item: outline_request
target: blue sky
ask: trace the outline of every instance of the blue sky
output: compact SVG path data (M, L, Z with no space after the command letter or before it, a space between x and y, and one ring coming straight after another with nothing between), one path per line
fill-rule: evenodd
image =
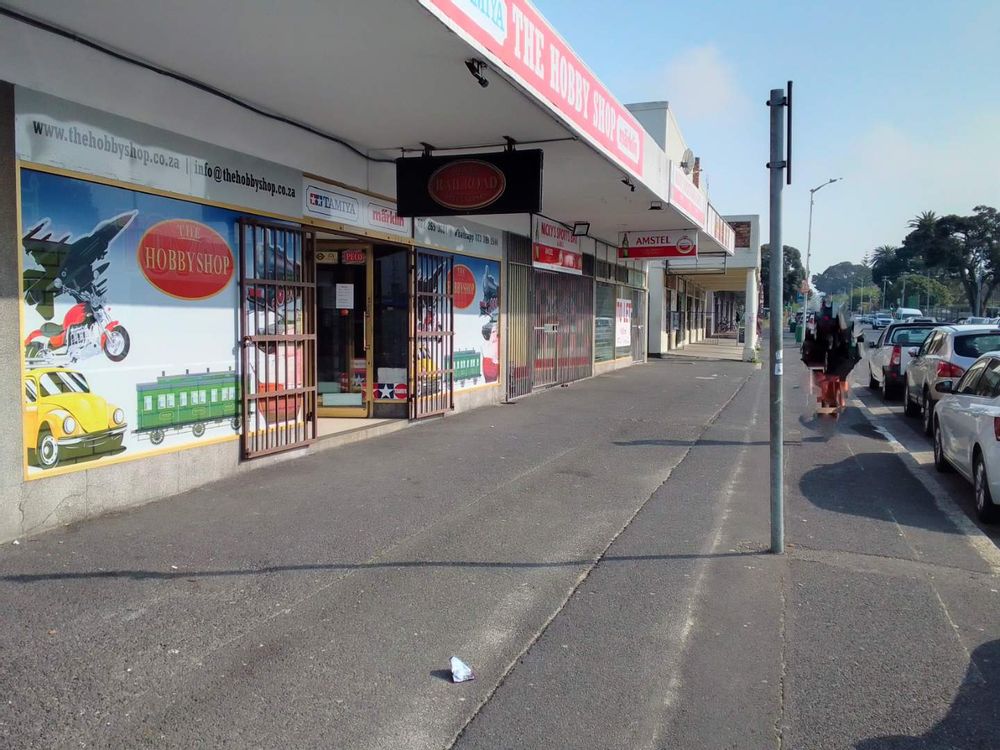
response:
M1000 205L1000 2L905 2L893 1L824 3L734 2L674 3L661 0L535 0L535 4L622 102L669 100L689 146L702 158L713 204L723 213L760 213L763 239L767 239L767 95L790 79L795 82L794 184L785 191L784 242L805 251L810 189L832 176L845 179L817 193L813 226L812 273L843 260L859 261L865 252L881 244L898 244L906 234L906 222L921 210L968 214L976 204Z

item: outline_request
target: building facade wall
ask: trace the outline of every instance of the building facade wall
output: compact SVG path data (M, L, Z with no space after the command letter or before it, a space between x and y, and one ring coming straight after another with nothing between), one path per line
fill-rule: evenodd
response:
M23 253L18 196L18 178L15 141L15 85L85 104L91 108L312 175L318 175L385 197L395 193L393 166L368 162L327 139L254 115L237 106L160 75L122 63L80 45L16 24L0 24L0 65L9 81L0 85L0 309L4 322L0 330L0 391L8 424L23 424L22 364L24 360L19 258ZM20 439L0 441L0 542L186 491L214 480L329 447L321 440L309 447L250 462L242 461L238 440L187 448L25 481L25 450ZM629 353L597 368L593 364L594 318L592 305L586 307L589 364L573 373L581 378L605 368L628 366L646 357L645 329L649 326L642 263L618 267L616 282L630 294L641 322L634 325ZM501 375L497 385L455 391L455 412L497 403L504 397L503 383L508 373L508 356L501 354ZM505 229L520 225L520 219L481 217L483 222ZM501 331L508 331L507 311L501 305L497 322ZM506 278L501 285L501 300L506 296ZM506 352L509 344L504 338L499 352ZM587 287L594 289L593 270Z

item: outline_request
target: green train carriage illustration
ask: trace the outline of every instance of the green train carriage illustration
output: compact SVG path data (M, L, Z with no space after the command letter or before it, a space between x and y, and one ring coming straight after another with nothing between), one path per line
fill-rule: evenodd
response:
M463 381L471 380L473 384L477 383L481 375L481 353L473 349L455 351L453 356L454 378L456 384L463 383Z
M241 398L238 375L231 370L224 372L185 373L174 375L163 374L153 382L141 383L136 386L137 435L148 435L152 444L157 445L163 442L167 432L180 432L189 428L194 437L201 438L210 424L228 422L234 431L239 431Z

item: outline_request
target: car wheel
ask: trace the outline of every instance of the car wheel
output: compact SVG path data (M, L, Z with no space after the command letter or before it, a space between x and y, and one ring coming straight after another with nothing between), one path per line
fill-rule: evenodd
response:
M59 462L59 446L57 441L48 429L44 429L39 434L36 449L36 460L39 466L44 469L49 469L55 467Z
M165 437L165 433L161 430L157 429L150 432L150 440L153 445L158 445L162 443Z
M934 432L933 451L935 468L942 473L951 473L955 470L948 461L943 452L943 439L941 433L942 431L939 423L935 420L934 427Z
M975 500L977 517L984 523L991 523L996 520L997 508L993 503L984 461L982 455L977 451L974 461L973 474L974 480Z
M906 416L915 418L921 416L922 411L920 404L917 403L911 398L908 387L904 387L904 413Z
M868 388L873 391L879 389L879 384L869 366L869 381Z
M882 380L880 384L880 391L881 399L883 402L887 402L892 398L887 376L883 369Z
M202 423L195 423L192 428L192 433L194 437L198 438L202 437L205 433L205 425Z
M930 399L929 394L925 389L922 398L922 409L923 427L924 431L927 436L932 436L934 427L933 417L934 411L934 401Z

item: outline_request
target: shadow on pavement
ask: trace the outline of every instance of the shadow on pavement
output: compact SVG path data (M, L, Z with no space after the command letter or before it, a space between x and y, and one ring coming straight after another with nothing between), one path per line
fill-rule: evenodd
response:
M799 486L802 496L820 509L950 534L961 534L958 528L936 508L927 490L913 477L895 454L885 453L856 454L836 463L819 465L801 476Z
M257 575L291 572L346 571L385 569L432 568L463 568L507 570L512 569L542 569L566 567L580 567L594 564L595 559L575 559L559 561L523 562L513 561L396 561L353 563L326 563L277 565L255 568L194 571L176 570L167 571L145 570L110 570L9 574L0 576L0 582L23 584L57 580L115 579L152 580L169 580ZM598 564L663 562L678 560L717 559L723 558L755 556L765 554L767 550L762 549L708 554L681 554L610 556L597 559Z
M977 748L985 750L1000 747L1000 660L1000 640L994 640L979 647L973 653L964 679L945 717L926 733L919 736L885 736L866 739L856 745L856 750L941 750L955 748L966 750Z

